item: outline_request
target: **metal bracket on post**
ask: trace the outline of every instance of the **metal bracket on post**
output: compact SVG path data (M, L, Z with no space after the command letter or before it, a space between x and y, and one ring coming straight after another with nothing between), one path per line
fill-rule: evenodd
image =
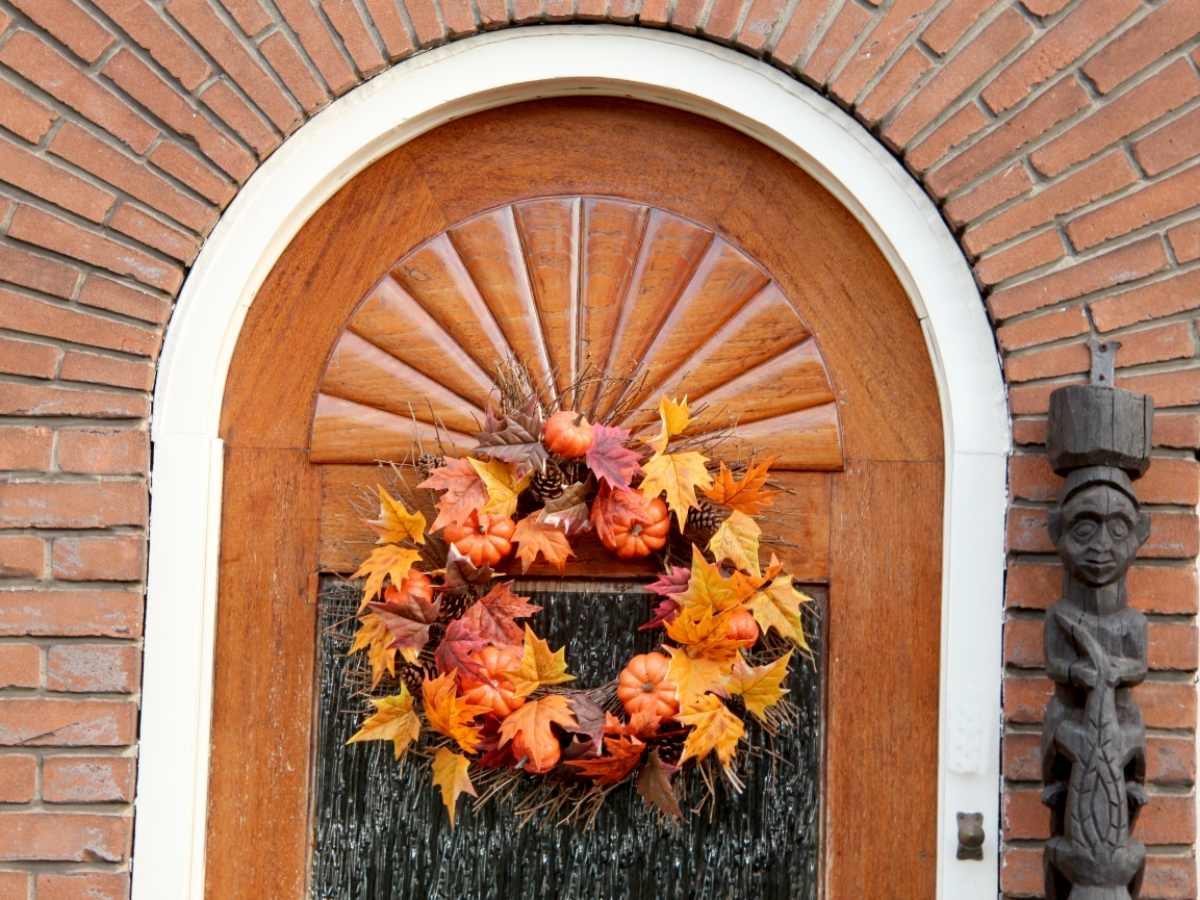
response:
M1125 578L1137 552L1149 535L1149 515L1141 510L1132 483L1149 467L1153 410L1150 398L1113 387L1116 342L1092 340L1091 383L1062 388L1051 394L1047 448L1051 466L1066 479L1048 525L1064 568L1062 597L1047 613L1045 628L1047 670L1056 687L1045 713L1042 738L1043 801L1051 810L1051 834L1044 851L1045 895L1048 900L1089 897L1119 900L1138 897L1144 872L1145 847L1130 836L1134 821L1145 802L1145 729L1130 690L1147 675L1145 616L1127 606Z

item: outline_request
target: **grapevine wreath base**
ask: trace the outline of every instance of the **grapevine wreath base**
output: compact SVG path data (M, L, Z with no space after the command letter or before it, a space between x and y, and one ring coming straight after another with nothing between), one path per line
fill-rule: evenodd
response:
M688 438L693 416L686 400L661 399L658 433L642 440L616 424L621 407L595 423L562 398L544 405L521 370L511 366L498 373L499 401L488 411L471 455L461 459L427 453L410 463L391 466L393 491L379 487L378 545L352 576L364 580L351 652L367 654L370 714L349 742L391 740L395 758L427 757L453 826L459 796L507 800L520 821L591 823L610 791L628 783L664 817L682 818L678 780L694 772L715 803L720 785L737 794L739 753L770 753L770 741L795 718L784 687L796 650L809 653L802 620L808 600L775 556L762 563L758 518L777 496L768 481L771 460L713 460L722 435ZM511 570L542 560L562 570L585 532L593 532L606 551L621 560L652 558L660 564L660 576L645 587L655 601L642 630L662 630L660 648L631 657L612 683L589 688L574 685L564 648L552 649L530 625L540 608L514 590ZM421 507L437 515L430 525Z

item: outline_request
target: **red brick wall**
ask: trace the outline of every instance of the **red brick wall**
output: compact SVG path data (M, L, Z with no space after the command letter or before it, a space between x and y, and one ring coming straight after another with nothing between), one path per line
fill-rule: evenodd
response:
M487 28L549 21L602 20L671 28L730 45L792 73L842 104L899 156L939 205L972 263L1002 348L1016 438L1009 533L1003 888L1013 897L1040 895L1038 848L1047 820L1036 799L1036 735L1048 684L1042 672L1041 618L1059 580L1042 523L1056 484L1040 454L1048 393L1083 376L1089 334L1118 337L1121 383L1152 394L1161 410L1155 430L1158 459L1141 487L1155 520L1145 559L1132 578L1134 601L1151 615L1151 679L1139 692L1150 731L1152 802L1139 829L1152 852L1146 897L1195 897L1194 757L1196 636L1200 413L1196 320L1200 304L1200 0L511 0L58 0L0 0L0 526L0 897L124 897L128 884L147 506L147 414L163 328L189 264L238 187L309 115L372 75L422 48Z

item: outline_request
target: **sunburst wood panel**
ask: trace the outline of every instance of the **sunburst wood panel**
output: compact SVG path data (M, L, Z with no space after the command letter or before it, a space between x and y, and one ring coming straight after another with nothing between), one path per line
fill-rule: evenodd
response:
M714 231L665 210L605 197L545 197L487 211L451 227L398 260L360 304L334 348L321 383L312 432L312 459L324 463L360 463L383 459L408 459L438 443L453 454L468 449L494 385L495 366L511 358L525 365L544 400L580 409L647 435L655 426L654 406L661 394L685 395L702 410L692 433L723 435L722 455L738 455L751 449L778 455L778 469L835 471L843 465L836 399L817 343L768 271Z

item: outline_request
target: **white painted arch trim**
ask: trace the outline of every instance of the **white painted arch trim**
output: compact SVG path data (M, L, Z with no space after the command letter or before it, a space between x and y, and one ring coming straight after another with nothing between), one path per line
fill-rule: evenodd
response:
M671 33L618 26L557 26L506 30L475 37L413 57L339 99L296 132L249 179L209 237L186 282L168 329L155 391L149 575L133 884L134 900L202 897L223 447L217 433L227 371L245 314L269 271L304 221L350 178L389 151L438 125L480 110L539 97L586 94L627 96L696 112L749 134L799 165L839 198L867 228L898 275L923 325L940 391L946 444L946 474L939 778L938 898L993 898L998 894L999 746L1006 459L1010 444L1004 388L991 331L968 267L932 203L885 149L842 110L770 66L727 49ZM956 811L983 811L987 838L983 863L956 861Z

